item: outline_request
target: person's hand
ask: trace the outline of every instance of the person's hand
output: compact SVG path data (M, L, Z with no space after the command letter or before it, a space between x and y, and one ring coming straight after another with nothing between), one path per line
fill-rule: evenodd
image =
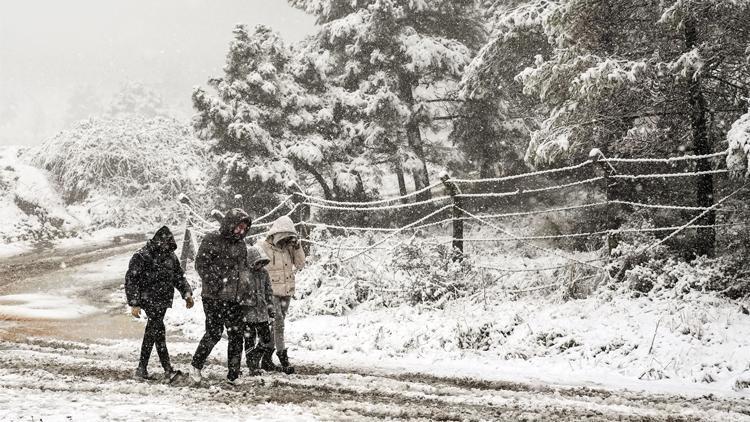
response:
M191 309L194 305L194 299L190 296L185 299L186 307L187 309Z
M141 308L137 306L133 306L131 310L131 315L136 318L140 318Z
M268 307L268 315L271 320L275 319L275 313L272 307Z

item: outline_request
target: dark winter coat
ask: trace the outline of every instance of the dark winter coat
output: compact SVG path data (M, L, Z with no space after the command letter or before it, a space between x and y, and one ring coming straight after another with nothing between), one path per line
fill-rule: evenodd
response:
M218 232L210 233L203 238L196 256L195 267L202 281L202 296L206 298L239 303L241 299L242 289L239 272L247 266L247 247L244 241L244 234L240 236L234 235L233 231L242 222L246 223L249 229L251 222L250 217L243 211L239 209L232 209L225 216Z
M158 230L155 236L142 248L135 253L131 259L125 278L125 287L128 305L146 308L168 308L172 306L174 293L174 289L178 290L183 298L192 297L192 290L185 277L179 261L174 251L178 248L170 229L165 226Z
M248 247L248 258L249 270L247 274L247 284L242 296L242 303L245 314L245 321L249 323L260 323L267 322L273 309L272 298L272 289L269 275L265 268L258 270L252 268L256 262L268 263L269 259L261 249L254 246Z

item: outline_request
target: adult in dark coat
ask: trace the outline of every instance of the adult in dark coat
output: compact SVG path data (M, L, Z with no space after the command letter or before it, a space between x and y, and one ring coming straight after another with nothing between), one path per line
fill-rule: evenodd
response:
M163 319L167 309L173 305L174 290L177 289L186 302L186 308L193 307L192 289L186 280L178 259L174 252L178 248L169 227L163 226L158 230L153 238L147 242L145 246L136 252L131 259L126 273L125 287L127 299L133 316L140 317L141 310L145 311L148 320L146 326L141 348L139 365L136 371L136 377L150 379L147 369L152 349L155 345L166 378L170 381L179 373L171 366L166 341L166 331Z
M239 375L243 345L244 317L241 302L247 285L250 270L247 258L247 248L244 238L251 224L251 218L241 209L232 209L224 217L219 231L207 234L202 241L196 256L195 266L202 282L202 299L205 315L205 332L193 356L190 375L194 382L200 382L202 378L201 371L207 358L215 346L220 340L225 327L228 331L228 380L233 383Z

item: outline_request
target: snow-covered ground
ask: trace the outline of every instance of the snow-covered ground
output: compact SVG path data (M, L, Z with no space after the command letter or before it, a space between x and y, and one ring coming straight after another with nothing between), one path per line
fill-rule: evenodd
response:
M441 309L404 305L388 308L366 302L341 316L304 314L305 301L320 300L314 294L292 303L297 310L287 328L292 357L299 368L297 375L266 374L259 378L243 378L238 387L224 386L226 343L218 344L207 367L208 383L196 388L183 379L172 387L159 382L139 383L132 379L143 321L129 319L122 297L122 279L130 254L139 245L131 245L117 255L23 279L0 288L0 311L4 316L0 326L0 419L41 418L45 420L143 420L161 417L184 421L214 416L242 420L340 420L388 419L499 420L750 420L749 390L733 388L747 366L750 321L736 303L703 295L679 300L662 297L633 299L602 296L566 301L540 295L509 299L503 293L488 290L485 295L452 300ZM203 317L200 304L189 311L179 299L168 313L169 345L176 367L186 370L202 329ZM161 373L154 354L150 371ZM190 271L191 282L198 283L195 274Z

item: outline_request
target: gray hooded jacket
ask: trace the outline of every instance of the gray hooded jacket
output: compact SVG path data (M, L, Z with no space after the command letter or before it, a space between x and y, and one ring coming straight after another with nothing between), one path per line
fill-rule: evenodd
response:
M272 292L270 278L268 273L265 268L258 270L252 269L256 262L262 262L266 264L270 261L261 248L253 246L248 248L248 272L240 277L246 281L241 296L241 302L245 315L245 321L248 323L263 323L268 321L273 308L272 301Z

